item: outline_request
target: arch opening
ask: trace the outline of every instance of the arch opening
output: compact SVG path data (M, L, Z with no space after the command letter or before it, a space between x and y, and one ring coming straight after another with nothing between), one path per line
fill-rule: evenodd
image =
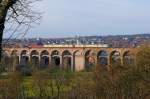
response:
M8 52L3 50L2 53L2 58L7 58L5 57L9 58L10 56Z
M72 58L73 58L71 54L68 50L65 50L62 54L63 60L62 58L63 64L63 68L66 69L71 70L72 66L72 61L73 63Z
M11 56L18 56L17 50L13 50L11 53Z
M54 66L59 67L60 65L60 57L59 56L55 56L52 58L52 62Z
M110 63L113 65L121 65L121 55L119 51L113 51L110 55Z
M41 52L41 61L40 65L42 65L39 67L43 68L47 68L49 65L49 52L45 50Z
M99 66L100 64L100 66L105 68L108 64L108 52L103 50L99 52L97 56L97 61Z
M134 57L133 53L129 52L131 51L126 51L123 55L123 64L126 65L133 65L134 63Z
M16 64L17 66L19 63L19 58L17 50L13 50L11 53L11 58L12 62Z
M35 68L39 68L39 52L35 50L34 50L33 51L32 50L30 55L31 61L31 65Z
M29 62L29 56L27 50L23 50L21 53L21 57L20 64L23 65L27 65Z
M95 53L93 51L89 50L85 53L85 69L88 71L92 69L95 65L95 58L94 60Z
M55 50L51 53L51 58L52 66L56 67L60 67L60 57L59 53L60 55L59 51Z
M12 66L11 62L12 64L11 59L11 58L8 52L4 50L2 50L2 60L1 61L4 67L2 67L3 69L7 71L11 70Z

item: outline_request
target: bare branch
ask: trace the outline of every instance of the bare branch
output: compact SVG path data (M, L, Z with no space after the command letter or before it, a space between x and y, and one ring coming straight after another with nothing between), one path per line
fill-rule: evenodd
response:
M32 7L35 5L33 4L37 2L35 1L42 1L40 0L15 0L15 3L9 8L6 19L6 26L7 26L9 27L5 28L5 33L9 33L10 35L7 41L9 41L12 37L13 39L16 33L17 36L15 38L20 36L21 34L23 38L24 37L28 30L36 24L39 24L40 23L41 15L42 13L35 11L32 10ZM6 43L5 41L4 43Z

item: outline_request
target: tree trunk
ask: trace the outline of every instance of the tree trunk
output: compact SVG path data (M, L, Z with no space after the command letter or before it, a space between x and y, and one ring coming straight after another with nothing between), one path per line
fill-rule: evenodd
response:
M11 6L13 6L14 2L15 4L17 0L13 1L14 0L0 0L0 61L1 63L2 53L2 43L3 37L3 33L5 26L5 22L7 14L8 11Z
M0 8L1 13L0 14L0 61L1 63L2 53L2 43L3 37L3 33L5 26L4 27L5 22L5 18L7 13L7 10L1 10Z

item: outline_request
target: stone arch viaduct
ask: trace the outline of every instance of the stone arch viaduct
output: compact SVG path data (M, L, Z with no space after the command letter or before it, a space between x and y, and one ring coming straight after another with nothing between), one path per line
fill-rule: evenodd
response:
M96 64L107 68L112 64L118 64L122 65L126 64L131 65L129 64L134 64L136 59L135 58L136 52L137 54L137 49L135 48L108 48L96 46L76 46L72 45L72 46L67 45L64 45L60 46L49 46L37 48L5 48L4 50L5 56L10 57L14 57L17 59L17 63L26 65L27 63L33 61L31 62L35 65L39 65L44 67L49 66L56 66L60 68L68 68L75 71L79 71L87 68L87 69Z

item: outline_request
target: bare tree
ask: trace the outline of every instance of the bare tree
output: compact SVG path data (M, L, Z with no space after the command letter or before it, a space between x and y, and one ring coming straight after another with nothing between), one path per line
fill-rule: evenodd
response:
M2 49L2 43L4 31L4 28L8 33L8 31L6 30L12 31L11 32L10 38L17 32L15 31L19 31L19 34L20 32L23 37L27 31L31 28L31 23L37 23L37 21L41 18L40 13L35 12L32 7L33 7L36 1L41 1L39 0L0 0L0 57L2 54L1 55ZM7 26L7 30L6 29L5 27ZM18 36L17 34L16 38ZM1 57L0 60L1 62Z

